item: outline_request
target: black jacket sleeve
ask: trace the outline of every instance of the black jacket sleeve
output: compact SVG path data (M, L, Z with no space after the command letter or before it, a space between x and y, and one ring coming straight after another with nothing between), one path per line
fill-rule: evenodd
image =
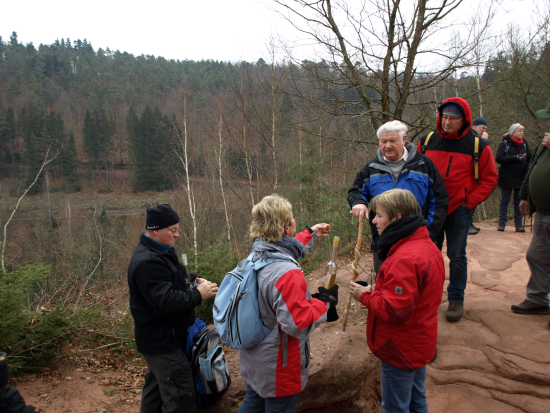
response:
M201 304L202 300L200 292L195 289L175 290L172 279L173 275L166 263L161 260L142 261L137 267L134 274L136 284L147 302L153 309L156 314L162 317L180 314L190 310Z
M347 199L351 209L355 204L362 204L367 205L367 203L359 191L364 188L364 181L369 178L369 169L367 164L362 168L356 176L353 186L348 190L348 195Z
M3 386L5 387L0 388L0 412L5 413L31 413L35 412L35 407L31 406L26 406L25 402L23 398L17 389L14 389L7 385Z

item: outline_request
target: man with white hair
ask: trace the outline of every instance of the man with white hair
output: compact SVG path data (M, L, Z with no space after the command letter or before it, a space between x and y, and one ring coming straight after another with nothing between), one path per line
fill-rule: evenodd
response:
M383 124L377 131L380 146L377 152L377 156L363 167L357 175L354 183L348 192L348 200L353 214L361 220L368 217L371 226L373 259L374 269L378 273L383 261L378 258L377 250L378 234L376 227L372 222L373 216L368 214L368 206L372 198L382 193L395 188L407 189L413 193L426 220L431 239L435 240L444 223L447 212L448 197L442 177L431 160L417 151L416 146L407 141L407 126L401 122L397 120Z

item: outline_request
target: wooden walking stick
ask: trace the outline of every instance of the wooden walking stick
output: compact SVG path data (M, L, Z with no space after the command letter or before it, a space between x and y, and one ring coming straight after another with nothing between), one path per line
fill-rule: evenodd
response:
M359 229L358 234L357 243L355 247L355 259L353 265L353 274L352 281L355 282L359 274L357 268L361 256L360 251L362 239L363 225L363 220L361 220L359 224ZM346 308L343 323L343 332L346 328L352 297L351 291L348 296L346 304Z

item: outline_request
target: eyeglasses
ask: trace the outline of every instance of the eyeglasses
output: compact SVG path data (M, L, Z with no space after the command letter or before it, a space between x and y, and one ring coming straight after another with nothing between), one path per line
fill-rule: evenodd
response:
M442 120L445 121L449 121L453 123L458 121L463 118L454 116L452 117L446 116L442 116Z
M174 236L177 233L179 233L179 228L165 228L168 229Z

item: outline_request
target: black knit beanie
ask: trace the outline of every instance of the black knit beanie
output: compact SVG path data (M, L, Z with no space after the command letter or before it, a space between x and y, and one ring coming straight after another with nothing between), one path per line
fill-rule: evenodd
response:
M161 204L153 207L147 208L146 226L145 226L147 230L156 230L166 228L170 226L180 222L180 219L176 212L172 208L169 204Z

